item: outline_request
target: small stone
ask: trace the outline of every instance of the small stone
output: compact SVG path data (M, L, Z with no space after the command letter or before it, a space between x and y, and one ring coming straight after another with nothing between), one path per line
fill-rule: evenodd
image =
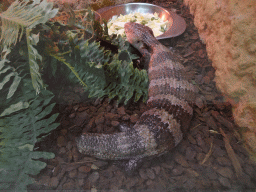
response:
M218 130L218 126L217 126L213 117L211 116L207 118L205 118L205 119L208 126L212 129L216 131Z
M195 79L198 84L202 84L202 80L203 76L200 74L198 75L197 76L196 74Z
M68 182L63 184L62 189L65 190L71 190L75 188L75 184L74 181L70 181Z
M72 151L68 151L66 155L66 156L69 164L71 162L73 158L72 155Z
M204 106L204 102L202 98L201 97L197 97L195 102L196 106L200 108L201 110Z
M82 166L78 168L78 171L82 173L87 173L91 171L91 167L87 166Z
M156 166L151 168L155 171L155 172L157 176L160 172L160 166Z
M74 147L72 150L72 155L74 163L75 162L77 162L79 158L79 153L77 147Z
M78 110L78 112L82 112L86 110L87 109L89 108L87 107L80 107ZM88 110L87 113L89 112Z
M96 132L98 133L102 133L104 129L104 125L102 124L98 124L96 127Z
M136 123L137 122L139 118L138 114L134 114L130 116L130 119L131 123Z
M59 163L65 163L64 159L59 156L57 156L56 159L58 162Z
M76 117L74 119L74 124L78 126L82 126L84 123L89 122L90 118L86 111L84 111L82 112L76 113Z
M61 147L59 150L59 154L65 154L66 152L66 148L65 147Z
M215 119L220 123L226 127L230 130L233 131L234 129L234 127L233 123L226 119L224 117L219 114L220 113L216 111L212 111L212 114Z
M75 178L77 175L77 170L75 169L69 172L69 177L71 178Z
M207 147L202 135L201 134L197 134L196 136L196 140L199 147L200 146L202 148L203 152L207 153L208 151L208 147Z
M114 175L111 169L107 168L109 169L104 170L100 172L100 175L109 179L113 177Z
M198 33L193 33L190 37L190 39L195 40L199 38L199 37ZM194 49L196 46L196 48L201 47L201 43L200 45L198 44L196 43L198 42L194 43L194 47L193 46L191 47L194 51L193 47Z
M81 187L84 185L84 180L85 179L81 178L79 179L78 180L78 186Z
M89 130L91 130L95 125L95 118L91 118L93 119L90 119L89 123L86 125L86 129Z
M118 127L120 123L117 121L111 121L111 125L114 127Z
M140 177L145 180L148 178L145 170L144 169L140 169L139 172Z
M224 177L219 177L219 179L218 179L222 186L223 185L224 187L231 188L231 183L230 185L229 179L228 179Z
M97 108L93 106L89 106L89 110L91 111L91 114L96 112L97 110Z
M181 175L182 174L184 170L183 167L179 166L175 167L172 171L172 174L176 176Z
M69 116L70 119L71 117L71 119L75 117L77 115L75 113L71 113Z
M254 179L255 178L250 179L252 178L248 175L244 173L242 173L241 177L239 179L239 183L243 184L247 186L247 188L254 189L255 189L256 185L254 181L253 183Z
M127 189L129 190L130 188L136 185L137 182L138 184L138 178L136 177L128 177L126 181L126 185L125 183Z
M211 186L212 181L211 181L207 179L202 179L201 181L200 179L200 183L205 187L203 188L208 188L208 190Z
M232 166L232 164L230 160L228 158L224 157L217 157L217 159L216 159L219 164L223 166Z
M95 183L99 178L99 173L98 172L94 172L88 177L88 181L92 182L90 183Z
M201 163L205 157L205 154L203 153L198 153L196 156L197 161Z
M42 176L38 182L39 186L40 185L48 186L50 182L50 178L51 180L50 176Z
M79 107L79 105L75 105L73 108L74 111L77 111Z
M256 175L254 170L252 166L247 164L246 163L244 169L247 174L252 178L254 178Z
M94 164L98 167L102 167L108 165L108 162L106 161L102 161L98 160L92 163Z
M110 113L106 113L105 115L105 119L108 120L118 120L119 116L118 114Z
M66 167L66 171L69 172L70 172L78 168L79 165L77 165L73 164L75 165L70 165Z
M101 99L99 98L97 98L93 104L95 106L99 105L101 103Z
M189 191L193 189L194 187L195 189L196 184L194 180L192 179L187 180L184 184L183 183L184 188L188 189L185 191Z
M63 167L60 172L59 171L59 175L58 173L56 177L58 178L58 180L62 180L61 179L65 173L66 171L65 167L64 169Z
M184 167L190 167L185 157L179 153L177 152L175 155L174 159L176 162Z
M53 188L56 188L57 187L59 183L59 179L56 177L52 177L50 180L49 186Z
M155 180L155 175L153 170L149 168L147 170L146 168L146 173L148 177L149 178L153 180L154 178Z
M92 170L98 170L100 168L96 166L97 165L92 164L91 167Z
M123 117L122 115L122 120L127 121L131 118L130 117L129 115L124 115Z
M61 135L65 136L67 133L67 129L62 129L61 131Z
M207 175L209 179L213 180L218 178L218 176L216 172L214 171L212 167L206 167L204 170L206 175Z
M212 70L208 71L206 75L212 80L214 79L215 75L215 70L214 69L210 69Z
M198 52L198 56L201 58L204 58L206 55L204 49L200 49Z
M80 179L88 177L87 176L87 174L86 173L78 172L77 178Z
M210 78L208 76L204 76L203 79L204 84L208 85L210 82Z
M57 146L60 147L64 147L66 144L66 140L64 136L59 136L57 139Z
M190 160L191 161L192 159L193 161L196 155L196 151L194 151L191 147L187 147L186 152L186 159Z
M220 156L221 156L227 155L227 152L219 147L219 146L214 145L213 149L214 147L212 155L217 158Z
M173 169L174 166L174 162L172 161L168 162L166 162L161 164L162 167L165 168L169 169Z
M190 169L186 169L186 170L190 175L194 177L198 177L199 175L195 170L188 168Z
M71 150L73 146L72 143L72 141L69 141L67 144L66 148L69 150Z
M197 143L193 136L192 135L188 135L187 140L188 138L188 140L191 144L196 145Z
M117 109L117 113L121 115L125 115L126 114L125 109L123 106L118 108Z
M218 173L222 176L227 178L231 178L229 179L233 178L234 173L233 172L230 168L226 167L220 167L216 170L217 172Z
M100 115L96 117L95 122L96 125L103 124L105 120L104 116Z
M111 111L112 107L113 106L109 105L106 107L106 111L109 112Z
M103 106L99 108L97 112L100 113L105 112L105 107Z
M152 185L153 181L151 180L147 180L146 185L148 186Z
M52 176L54 177L58 175L61 170L61 166L59 165L57 165L52 171L53 175Z

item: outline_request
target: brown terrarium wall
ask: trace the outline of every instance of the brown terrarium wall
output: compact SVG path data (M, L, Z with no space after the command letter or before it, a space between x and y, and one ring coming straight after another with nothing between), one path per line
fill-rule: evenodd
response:
M216 84L219 89L233 105L233 113L235 121L241 129L242 134L246 144L249 149L256 153L256 0L246 0L242 1L238 0L184 0L184 4L190 7L190 13L194 15L194 23L198 30L201 39L206 45L208 56L216 70L215 78Z

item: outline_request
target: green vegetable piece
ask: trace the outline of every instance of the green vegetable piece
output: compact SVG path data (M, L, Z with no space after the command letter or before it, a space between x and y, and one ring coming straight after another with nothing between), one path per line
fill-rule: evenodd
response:
M123 28L121 27L115 27L115 30L119 30Z
M138 20L134 19L132 20L129 21L131 22L136 22Z
M161 27L160 31L163 32L167 31L166 30L166 28L162 26Z
M143 25L147 24L148 22L145 20L144 20L140 23Z

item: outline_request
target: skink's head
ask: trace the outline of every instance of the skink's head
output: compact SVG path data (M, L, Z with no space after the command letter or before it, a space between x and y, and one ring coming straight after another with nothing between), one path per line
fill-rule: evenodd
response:
M139 50L140 50L146 47L151 47L150 42L155 39L152 29L148 27L141 24L136 23L132 22L129 22L124 25L124 28L125 32L128 42L130 43L136 48Z

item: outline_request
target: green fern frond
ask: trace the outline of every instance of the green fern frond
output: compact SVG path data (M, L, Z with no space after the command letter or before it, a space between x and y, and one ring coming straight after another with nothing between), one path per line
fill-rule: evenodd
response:
M108 81L108 86L107 86L105 91L111 100L112 99L116 97L118 97L118 103L123 102L127 104L130 99L134 96L134 101L137 102L142 96L144 103L147 99L148 79L148 78L146 70L137 70L139 69L133 67L133 63L132 62L128 63L127 61L122 61L115 59L108 66L108 75L107 73ZM117 54L116 57L118 56Z
M5 99L7 99L11 98L16 91L19 84L21 80L21 78L17 72L16 72L14 68L7 64L10 62L6 59L2 59L1 61L0 59L0 79L3 79L1 80L0 81L0 91L2 90L4 86L12 80L12 82L10 86L8 91L7 98ZM12 78L13 77L15 78Z
M54 114L47 118L45 117L50 115L55 104L51 102L53 95L51 92L44 90L38 95L36 95L33 89L32 84L30 79L24 79L22 82L22 96L18 99L29 104L29 107L18 113L14 113L8 116L0 117L0 190L22 191L26 191L26 186L35 182L29 175L37 175L47 164L38 160L38 159L43 158L47 159L54 158L54 154L46 152L33 151L36 142L40 141L44 134L49 134L50 131L55 129L59 124L54 122L59 114Z
M70 57L66 59L71 63L75 63L74 67L75 71L76 71L87 86L84 90L89 92L89 97L100 97L98 98L105 96L105 92L104 89L106 85L105 75L104 72L103 65L109 61L110 57L110 52L106 51L103 50L105 49L100 48L100 43L93 42L89 43L88 39L87 41L83 41L76 47L75 48L75 62ZM76 78L72 72L69 77L71 81L76 82Z
M138 58L138 56L131 53L129 45L124 41L120 39L116 39L117 43L122 47L117 54L111 56L111 52L100 47L100 43L95 42L89 43L89 41L84 41L79 44L80 45L75 47L75 57L66 57L66 62L74 64L74 69L82 80L88 85L84 90L89 92L89 97L94 97L101 98L107 95L111 100L117 96L118 102L124 102L126 105L130 99L134 96L135 102L139 100L142 96L145 102L147 98L148 78L146 70L139 70L133 67L132 61L134 58ZM70 73L69 77L73 82L80 81L74 73Z
M44 23L55 16L57 14L58 10L59 9L52 9L53 7L53 2L49 3L45 0L43 0L41 3L40 0L23 0L21 3L17 0L16 1L12 3L10 7L4 12L0 14L2 21L1 31L1 35L0 42L1 40L4 46L5 44L8 48L9 47L13 44L15 45L18 39L20 40L22 38L23 34L24 28L28 28L32 29L35 26L41 23Z
M72 72L80 82L83 86L87 87L87 86L84 82L80 77L78 73L76 72L74 68L70 63L66 62L66 60L63 56L50 53L48 54L53 57L57 60L65 64Z
M40 72L39 73L39 68L38 61L39 59L42 63L42 57L38 52L38 51L32 46L37 44L39 40L39 35L31 34L31 29L27 28L26 31L27 40L28 52L29 61L30 71L31 78L33 86L36 91L37 95L40 91L41 87L44 87Z

